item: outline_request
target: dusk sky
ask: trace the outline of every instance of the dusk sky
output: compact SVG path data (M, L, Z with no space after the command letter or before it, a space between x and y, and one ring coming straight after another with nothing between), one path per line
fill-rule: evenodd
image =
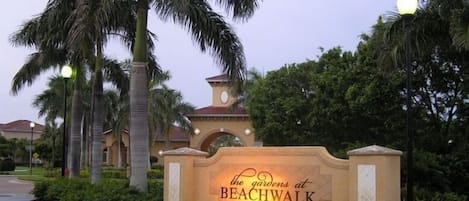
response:
M370 33L372 25L376 23L379 16L395 11L395 0L296 0L283 1L279 0L264 0L255 14L248 22L232 25L244 46L248 68L254 68L265 73L279 68L285 64L303 62L308 59L313 60L320 54L319 47L329 49L336 46L340 46L346 50L355 50L359 40L359 35L363 33ZM149 29L158 35L155 54L164 70L169 70L172 76L169 86L182 92L185 100L197 107L203 107L211 104L211 89L205 78L221 74L220 68L214 63L212 57L206 53L201 53L192 41L190 36L183 28L170 22L165 23L161 21L150 10ZM27 57L34 50L21 47L13 47L9 42L10 35L18 29L23 22L38 14L45 8L47 0L16 0L5 2L0 9L0 24L2 28L0 32L1 67L0 82L0 123L7 123L11 121L23 119L36 121L43 124L44 120L37 115L38 109L32 107L32 102L35 96L45 90L48 77L59 70L40 76L31 87L25 87L16 97L10 94L12 78L25 61ZM126 50L119 42L113 42L106 50L105 55L121 60L129 59L131 55Z

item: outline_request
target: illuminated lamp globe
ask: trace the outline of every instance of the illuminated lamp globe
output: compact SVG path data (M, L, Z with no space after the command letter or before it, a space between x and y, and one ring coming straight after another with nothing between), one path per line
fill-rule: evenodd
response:
M195 128L194 131L195 135L199 135L201 131L200 130L199 128Z
M61 74L63 78L70 78L72 74L72 72L73 72L71 67L68 65L64 65L61 70Z
M418 5L418 0L397 0L397 8L400 15L412 15L416 12Z

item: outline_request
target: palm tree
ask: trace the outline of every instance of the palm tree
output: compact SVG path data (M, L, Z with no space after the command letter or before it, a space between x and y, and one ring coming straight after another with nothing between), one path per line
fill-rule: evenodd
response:
M150 137L150 147L154 142L158 134L163 134L165 138L165 150L171 150L170 141L171 135L171 130L175 124L183 130L188 131L192 131L192 127L189 121L184 115L193 112L194 108L191 104L184 102L181 93L175 90L169 88L163 84L157 84L157 82L150 82L149 89L149 108L148 106L149 114L149 123L150 133L155 135Z
M107 42L109 33L118 37L131 48L134 40L135 20L134 4L130 1L91 1L87 0L77 1L70 1L50 0L47 5L46 10L39 16L24 24L23 28L11 38L14 44L36 47L39 51L31 57L30 61L18 73L14 80L13 91L19 90L25 83L30 84L41 72L53 66L58 67L66 63L70 63L76 68L76 80L83 79L83 69L78 67L95 63L93 98L92 106L98 111L94 112L93 128L97 141L102 133L102 112L99 111L102 107L103 81L102 69L104 60L102 50L103 45ZM80 128L83 114L78 101L80 96L80 82L75 83L72 111L70 153L70 176L75 177L79 175L80 141ZM92 182L97 181L96 174L92 174ZM151 40L149 43L148 49L152 47ZM100 152L95 158L99 161ZM95 162L99 165L101 161Z
M84 79L84 71L83 67L85 59L78 54L72 46L67 46L66 41L71 25L67 19L70 14L75 8L73 1L50 0L47 5L45 10L38 16L25 23L21 29L11 37L11 42L16 45L21 45L35 48L37 52L32 54L28 60L17 73L13 79L12 91L15 95L25 84L31 85L34 79L44 71L52 68L56 69L63 65L68 63L75 67L73 80L74 86L72 102L70 149L70 153L69 162L71 165L71 176L78 176L76 169L79 168L79 151L82 108L80 100L82 95L80 93L82 80Z
M46 124L45 129L42 135L41 134L41 138L46 140L46 143L49 143L51 147L51 163L50 167L54 167L54 166L56 159L56 144L58 139L62 139L60 138L61 134L61 129L58 127L56 122L54 121L46 121Z
M119 95L117 91L110 90L106 92L106 99L108 114L106 122L108 123L107 129L108 128L112 129L114 138L117 139L118 153L117 164L117 168L122 168L122 148L121 146L122 142L122 138L121 133L128 127L129 115L129 107L128 94L123 94Z
M252 86L259 80L263 78L263 76L261 72L254 68L253 68L249 70L248 70L246 78L242 86L240 93L236 93L236 91L232 94L238 94L234 102L230 105L230 109L233 110L238 107L244 107L249 95L249 91Z
M43 136L41 136L51 141L52 149L52 163L56 162L55 161L55 140L59 132L55 120L59 117L65 120L63 116L64 112L63 110L64 108L63 102L64 98L64 91L65 87L70 88L70 85L64 87L63 78L58 76L54 76L50 78L49 77L48 88L41 93L42 94L37 95L33 102L33 106L39 109L39 117L45 116L46 126ZM61 125L64 126L64 124Z
M93 93L92 109L93 113L92 120L92 133L93 139L91 177L91 182L96 183L99 179L102 156L100 152L104 118L102 114L104 106L103 97L103 54L102 50L110 35L115 36L119 36L131 49L134 38L133 36L136 22L134 3L131 1L124 1L116 0L112 1L82 0L78 3L76 10L72 13L71 18L75 20L69 33L70 33L68 44L75 46L79 46L81 54L86 58L91 58L91 54L95 52L96 60L95 58ZM153 35L145 30L144 33L149 41L150 45L146 48L152 48L151 41ZM157 65L150 65L154 72Z
M141 191L147 191L147 180L145 172L147 168L146 162L149 158L148 153L149 148L147 142L149 129L145 122L148 122L147 116L148 95L146 91L147 81L146 65L147 59L146 37L144 33L147 28L148 9L151 5L162 20L171 20L182 25L190 32L202 51L210 50L215 59L222 67L223 72L227 73L230 79L235 83L240 83L244 76L245 66L245 60L242 46L238 38L221 16L214 11L206 0L186 1L152 0L137 0L137 24L135 34L135 44L133 54L133 59L132 72L130 86L130 114L131 118L130 127L131 169L130 186L135 187ZM232 14L235 20L246 20L252 16L258 5L258 0L237 1L225 0L219 0L215 3L225 8L227 12Z
M38 117L45 117L46 122L49 121L54 121L58 118L63 118L64 110L63 112L64 106L64 90L66 86L68 91L72 85L64 86L63 78L59 76L52 76L49 80L47 88L40 94L36 96L33 102L33 106L39 109Z
M189 131L192 129L184 114L189 113L193 110L193 106L187 103L183 102L181 93L169 88L163 83L170 79L169 71L164 71L150 81L148 87L149 98L148 113L149 120L148 122L149 132L154 135L149 135L149 146L152 146L158 134L165 134L165 137L169 137L170 130L175 123L185 130ZM109 112L106 112L107 116L108 127L112 127L114 136L117 140L118 148L118 168L121 168L121 137L120 135L124 129L128 127L130 104L129 106L128 95L125 91L121 91L119 96L116 91L108 91L106 100Z
M102 158L101 151L101 145L103 129L103 123L104 119L103 112L104 105L103 98L103 74L102 69L104 64L103 47L110 33L125 30L124 25L128 23L120 20L130 20L134 18L132 16L124 15L125 13L132 14L132 12L123 12L119 9L130 5L128 1L98 1L83 0L78 1L77 8L73 11L69 17L73 22L67 40L67 44L71 46L80 47L79 54L86 58L93 58L95 55L94 66L94 76L92 95L93 93L92 104L92 140L91 182L95 183L99 181ZM77 164L72 164L71 172L72 176L78 176L79 172L79 168L76 168ZM123 6L119 5L118 3L127 3ZM78 156L72 156L73 159ZM72 142L72 145L76 143Z

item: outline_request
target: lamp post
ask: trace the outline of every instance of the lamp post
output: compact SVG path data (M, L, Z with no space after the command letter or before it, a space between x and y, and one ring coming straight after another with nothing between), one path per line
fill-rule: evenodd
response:
M64 80L64 99L63 118L63 133L62 152L62 159L61 176L65 178L65 173L67 161L67 130L66 121L67 111L66 113L67 107L67 82L70 77L71 77L72 73L72 69L69 65L64 65L61 70L61 74Z
M411 47L410 46L410 35L409 30L406 25L408 20L412 17L416 10L418 6L418 0L397 0L397 6L399 14L402 16L405 34L404 41L405 39L405 45L404 49L405 53L406 79L406 123L407 145L407 197L406 201L413 201L413 145L414 137L413 132L411 128L411 99L412 96L411 91L411 81L410 56L409 52Z
M30 175L32 175L32 157L33 141L33 133L35 125L35 123L34 122L30 122L31 133L30 140L29 158L30 158L29 164L30 168Z

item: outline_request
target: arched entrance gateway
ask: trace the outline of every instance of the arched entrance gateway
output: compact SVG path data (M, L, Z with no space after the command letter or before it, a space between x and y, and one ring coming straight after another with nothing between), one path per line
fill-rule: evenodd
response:
M237 146L241 145L246 146L255 146L255 135L248 115L245 109L241 107L232 108L231 106L235 99L230 92L228 79L226 75L220 75L212 77L206 79L212 88L212 105L195 110L192 114L188 114L187 116L190 120L194 129L194 135L191 136L190 141L190 147L196 149L208 152L210 151L210 145L222 137L227 136L228 142L224 140L225 144L218 144L222 146Z
M253 129L248 115L245 109L241 107L231 108L231 104L235 101L235 97L231 96L228 80L226 74L212 77L206 79L212 88L212 105L197 109L191 114L185 115L190 119L195 130L195 133L191 134L176 126L170 129L170 134L169 145L170 149L175 149L183 147L190 147L194 149L201 150L212 154L217 150L217 146L244 146L249 147L255 145L254 129ZM118 167L118 149L116 136L111 129L103 133L105 137L102 145L103 161L106 164ZM166 138L162 135L153 134L157 137L150 148L150 156L158 158L158 164L163 164L163 158L162 154L166 149ZM128 165L127 161L130 151L128 146L129 134L126 129L120 136L122 141L121 152L122 165Z

